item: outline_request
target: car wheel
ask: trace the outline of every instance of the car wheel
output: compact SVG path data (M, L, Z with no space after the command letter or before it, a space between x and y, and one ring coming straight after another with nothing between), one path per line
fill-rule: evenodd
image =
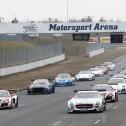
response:
M116 93L115 98L116 96L116 101L118 101L118 95Z
M67 112L69 114L70 114L74 113L73 109L72 112L68 107Z
M55 87L53 85L52 89L52 93L55 93Z
M15 107L18 107L18 97L15 105Z
M30 95L32 93L28 90L27 89L27 94Z
M106 108L103 104L102 107L99 112L101 112L102 113L105 109Z
M12 109L13 107L13 101L11 99L11 106L8 107L8 109Z

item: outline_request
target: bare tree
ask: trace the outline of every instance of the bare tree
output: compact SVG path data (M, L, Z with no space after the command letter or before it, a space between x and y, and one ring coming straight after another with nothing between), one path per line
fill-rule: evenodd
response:
M101 17L99 20L99 22L106 22L105 18Z
M0 17L0 24L2 21L3 20L5 19L2 17Z
M92 22L93 20L91 16L89 16L86 18L86 22Z
M15 17L12 21L12 23L19 23L19 20Z

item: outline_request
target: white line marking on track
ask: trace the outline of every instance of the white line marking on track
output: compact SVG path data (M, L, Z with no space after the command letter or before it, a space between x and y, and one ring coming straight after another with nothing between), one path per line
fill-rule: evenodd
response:
M62 121L58 121L56 122L51 126L58 126L61 122Z
M117 105L113 107L113 110L117 109L118 105Z
M102 121L100 120L96 120L98 121L94 122L94 125L96 125L100 122Z
M21 107L25 106L25 104L21 104L21 105L18 106Z

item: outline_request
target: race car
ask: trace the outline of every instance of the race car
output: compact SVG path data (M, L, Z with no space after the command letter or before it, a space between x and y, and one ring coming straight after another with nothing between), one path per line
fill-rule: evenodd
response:
M18 97L15 92L17 90L0 90L0 109L5 108L12 109L10 108L18 107Z
M118 99L118 95L117 90L115 90L112 88L113 87L108 84L96 84L98 85L94 85L92 89L93 91L97 91L105 98L106 102L117 101Z
M98 68L102 70L104 74L108 74L108 68L102 64L98 65L96 65L95 68Z
M118 93L126 93L126 79L122 78L117 78L111 77L113 78L110 78L108 82L110 86L111 85L113 88L113 89L117 90Z
M126 75L126 69L123 70L119 73L124 74Z
M74 86L75 84L75 78L73 77L71 77L71 75L67 73L61 73L63 74L58 74L54 81L52 82L56 85L55 86L59 87L57 86Z
M115 64L111 62L104 62L103 65L106 66L107 66L108 70L111 71L115 70Z
M100 112L104 112L102 111L106 110L106 102L104 98L104 97L101 96L98 91L84 91L80 90L82 91L77 91L75 94L75 96L71 98L68 102L67 108L68 112L68 113L72 113L77 111L82 112L93 111Z
M126 79L126 75L124 74L119 73L114 75L113 74L112 78L122 78Z
M82 80L95 80L95 74L93 73L91 73L93 72L89 70L85 71L87 70L83 70L79 72L75 77L77 81Z
M55 86L52 82L51 84L48 79L37 79L35 80L31 83L31 84L27 86L27 93L28 95L33 94L48 94L55 93Z
M118 93L122 94L126 94L126 83L118 83L117 85L117 89Z
M91 68L90 71L97 77L105 75L104 74L103 70L100 68Z

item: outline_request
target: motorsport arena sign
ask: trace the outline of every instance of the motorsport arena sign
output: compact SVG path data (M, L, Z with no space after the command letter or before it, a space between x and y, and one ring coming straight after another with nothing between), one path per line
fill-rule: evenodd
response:
M50 24L49 27L49 31L63 31L61 32L69 31L78 32L93 31L118 31L118 25L114 25L112 24L110 25L106 24L108 25L103 24L105 25L100 25L100 23L96 23L93 27L93 24L91 24L83 25L85 24L81 25L66 25L60 24L62 25L54 24Z
M13 33L18 34L22 34L27 33L25 34L32 33L92 33L109 32L107 33L116 32L126 32L126 23L124 22L75 22L69 23L63 22L65 23L0 23L0 34L9 34Z

